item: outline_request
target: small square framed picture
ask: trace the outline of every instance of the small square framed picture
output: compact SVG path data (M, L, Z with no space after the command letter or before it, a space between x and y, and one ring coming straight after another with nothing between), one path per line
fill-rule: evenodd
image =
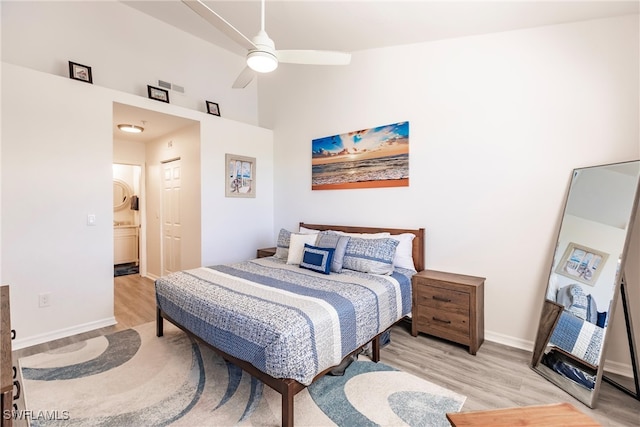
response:
M207 109L207 113L210 114L218 116L220 116L220 112L219 105L216 103L208 101L206 101Z
M148 85L147 87L148 89L148 98L163 102L169 103L169 95L168 90Z
M92 74L91 67L73 62L69 60L69 78L85 82L92 84Z

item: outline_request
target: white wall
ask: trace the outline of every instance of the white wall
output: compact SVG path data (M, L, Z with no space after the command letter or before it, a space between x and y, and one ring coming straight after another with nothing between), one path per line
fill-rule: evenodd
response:
M531 350L538 322L568 185L574 168L639 158L639 41L638 16L628 16L360 52L356 52L349 67L284 67L262 79L259 91L260 123L275 130L275 228L295 228L299 221L380 226L425 227L427 232L426 263L428 268L486 277L485 300L486 338ZM410 186L405 188L311 191L311 139L397 122L410 121Z
M202 129L201 166L203 187L201 196L202 216L202 255L203 265L209 265L240 261L255 257L257 248L274 246L273 232L274 212L274 173L273 134L271 130L255 127L249 127L239 123L210 116L213 120L201 123ZM225 157L226 153L256 158L255 198L225 198L226 171Z
M2 62L2 183L2 260L0 281L11 286L12 310L12 326L19 332L14 349L93 329L113 323L113 209L112 204L113 152L112 115L113 102L117 102L199 121L203 173L200 189L203 201L200 216L203 220L200 250L203 264L227 262L229 247L244 256L265 245L272 233L273 213L273 186L271 179L273 168L271 131L200 112L8 64ZM227 200L224 195L224 153L242 149L242 154L258 156L258 196L249 209L244 201ZM51 307L38 308L38 293L51 292ZM96 214L97 226L87 226L88 213ZM235 239L232 244L227 243L229 235Z
M89 85L2 63L2 101L3 105L2 150L2 282L11 285L12 326L19 334L14 344L18 349L25 343L35 343L115 323L113 315L113 240L111 94L106 90L99 90ZM42 293L51 293L51 307L39 308L37 296ZM96 215L96 226L87 226L87 214Z
M118 1L2 1L1 48L2 61L53 74L68 77L68 60L92 67L93 84L141 96L147 97L147 85L158 86L158 79L174 83L185 88L185 94L170 91L170 103L205 112L205 100L217 102L224 117L257 125L257 84L252 84L242 90L232 89L231 85L245 65L243 56L235 55L164 23Z

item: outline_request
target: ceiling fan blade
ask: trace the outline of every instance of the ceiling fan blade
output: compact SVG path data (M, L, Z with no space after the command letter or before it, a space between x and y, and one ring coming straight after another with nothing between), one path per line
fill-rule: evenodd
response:
M286 63L317 65L349 65L351 58L351 53L332 51L308 50L277 50L276 54L279 62Z
M182 2L224 34L231 39L247 50L256 49L256 47L253 42L222 17L206 5L201 0L182 0Z
M247 66L243 70L232 85L232 88L244 88L252 81L255 76L255 72Z

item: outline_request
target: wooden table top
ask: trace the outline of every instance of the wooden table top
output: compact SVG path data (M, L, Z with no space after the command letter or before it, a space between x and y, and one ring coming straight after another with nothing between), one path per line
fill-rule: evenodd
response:
M515 426L574 427L595 427L601 425L590 417L576 409L573 405L566 403L509 408L494 410L457 413L447 413L446 416L452 427L484 427L489 426L496 427L507 426L511 427Z

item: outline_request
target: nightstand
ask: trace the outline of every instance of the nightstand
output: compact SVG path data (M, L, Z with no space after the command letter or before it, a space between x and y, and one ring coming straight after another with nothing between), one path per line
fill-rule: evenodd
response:
M484 339L484 284L485 278L430 270L424 270L412 276L412 334L415 338L420 332L435 336L468 346L470 354L475 355Z
M257 258L268 257L275 255L276 249L276 247L269 247L271 248L266 248L258 249L257 252Z

